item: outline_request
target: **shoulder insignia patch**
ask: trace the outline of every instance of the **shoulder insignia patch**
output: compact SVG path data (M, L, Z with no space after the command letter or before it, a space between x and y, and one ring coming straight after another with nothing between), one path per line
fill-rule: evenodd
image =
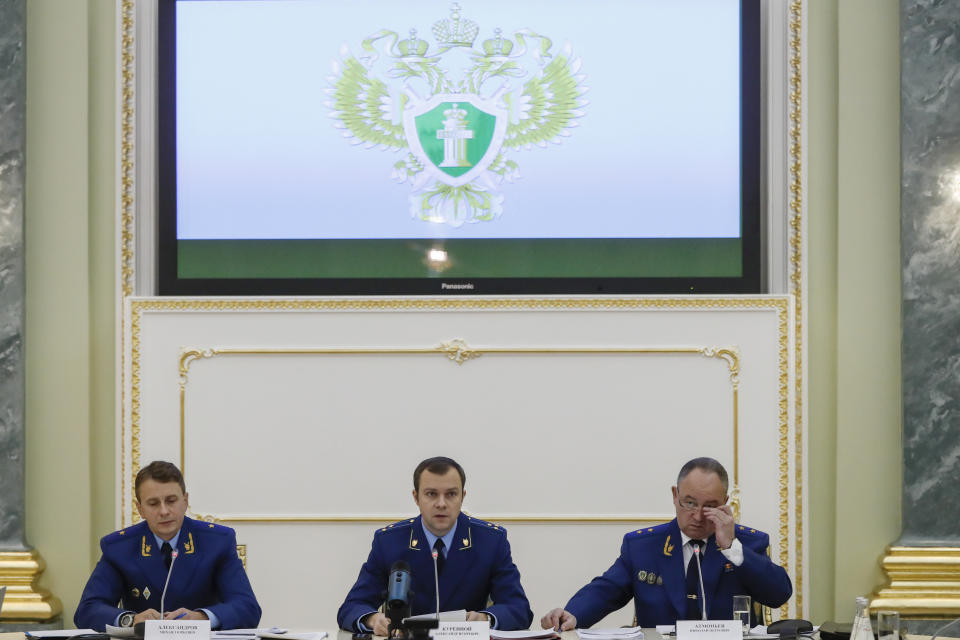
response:
M410 536L408 549L417 550L419 549L419 538L414 537L415 531L413 527L410 527Z
M665 541L663 549L663 556L672 556L672 552L674 549L674 545L672 545L670 541L672 536L668 535Z
M457 550L466 550L472 548L472 529L468 527L467 537L462 539L462 546Z
M184 545L184 550L185 554L194 554L196 549L195 545L194 540L192 536L192 532L188 532L188 538Z

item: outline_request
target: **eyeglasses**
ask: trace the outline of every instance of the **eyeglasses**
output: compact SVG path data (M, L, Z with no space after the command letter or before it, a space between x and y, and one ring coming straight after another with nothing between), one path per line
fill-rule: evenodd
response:
M701 508L716 508L717 505L700 505L695 501L691 499L685 499L687 500L678 501L679 507L685 511L690 511L690 512L699 510Z

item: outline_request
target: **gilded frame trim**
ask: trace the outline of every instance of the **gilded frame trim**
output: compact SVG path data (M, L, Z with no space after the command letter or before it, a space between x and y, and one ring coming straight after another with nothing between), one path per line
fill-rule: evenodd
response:
M805 418L804 405L806 397L804 373L804 328L806 291L804 285L806 276L804 236L805 226L803 195L805 188L803 146L804 111L803 90L803 76L804 66L803 47L804 33L803 28L804 0L789 0L789 62L788 66L789 104L789 137L788 150L790 205L789 263L790 267L789 290L793 297L794 308L795 394L794 406L795 446L795 481L798 498L795 507L796 550L795 557L795 593L797 617L803 617L803 590L804 580L802 568L803 530L803 475L804 471L803 446ZM786 566L787 557L781 552L781 566ZM783 617L788 615L786 605L780 609Z
M779 564L787 566L790 558L789 489L789 434L790 430L789 401L789 319L795 301L784 297L727 297L723 298L691 297L663 298L633 297L628 298L361 298L292 299L282 298L254 299L192 299L158 298L129 300L131 347L130 379L131 387L131 469L138 469L140 462L140 372L141 320L145 311L362 311L526 310L653 310L688 309L719 310L768 309L777 313L778 331L778 387L779 409L778 421L779 495ZM798 482L794 489L795 509L795 578L802 575L803 563L800 511L803 499L803 485ZM797 615L802 615L802 595L798 587L795 593ZM802 441L797 433L795 463L799 463ZM131 522L140 519L131 499ZM782 616L788 613L786 604L781 610ZM133 478L131 474L130 488L132 494Z
M803 146L804 110L803 82L805 61L803 54L805 0L789 0L789 97L788 150L790 206L789 246L789 291L793 296L795 356L793 368L795 389L794 415L795 443L795 477L797 500L795 507L795 593L797 616L803 616L803 445L805 418L804 407L806 383L803 374L805 363L804 355L806 279L804 234L805 223L803 195L805 187ZM136 0L117 0L119 41L119 143L117 152L120 175L117 210L118 220L118 291L121 309L135 293L136 262L134 252L136 197L135 170L136 98L134 90L136 78ZM127 341L135 348L133 335L128 336L126 324L119 318L120 362L120 444L125 448L127 439L125 410L128 402L126 395L127 361L125 357ZM135 477L136 464L127 470L125 454L120 455L120 478ZM138 398L130 398L131 428L139 422ZM129 435L138 448L139 433L133 432ZM132 501L129 506L134 519L138 516ZM131 361L129 374L135 376L135 363ZM127 509L121 495L120 513ZM788 560L781 545L781 562ZM781 457L782 468L786 469L785 452ZM781 539L787 526L782 522ZM137 449L134 460L140 460Z
M191 365L197 361L220 356L243 355L414 355L441 356L460 366L476 358L498 354L525 355L565 355L572 354L639 355L662 354L697 355L722 361L726 364L731 387L733 474L730 502L735 518L739 519L740 509L739 464L739 389L740 355L736 347L717 348L707 347L499 347L471 348L463 339L454 339L434 347L401 348L229 348L182 349L179 358L179 468L186 471L186 394ZM202 519L213 522L387 522L400 520L407 516L401 514L383 517L357 516L241 516L203 515ZM622 522L636 523L659 522L672 519L671 514L665 517L625 516L505 516L488 517L503 522L571 523Z

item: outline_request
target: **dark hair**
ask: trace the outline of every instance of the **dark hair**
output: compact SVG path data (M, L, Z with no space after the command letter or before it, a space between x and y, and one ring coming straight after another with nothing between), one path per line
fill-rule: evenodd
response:
M419 463L413 474L413 480L415 492L419 492L419 483L422 472L426 470L434 474L441 475L445 474L452 468L456 469L461 479L461 489L465 488L465 473L461 465L454 460L447 457L439 456L426 459Z
M677 487L686 476L692 471L698 469L707 473L715 473L719 478L723 486L725 492L727 492L729 483L727 472L721 463L714 459L709 457L699 457L691 460L684 464L679 473L677 479Z
M161 483L177 482L185 495L186 489L184 479L182 473L174 464L164 461L153 461L138 472L135 481L135 495L139 502L139 488L142 483L149 479Z

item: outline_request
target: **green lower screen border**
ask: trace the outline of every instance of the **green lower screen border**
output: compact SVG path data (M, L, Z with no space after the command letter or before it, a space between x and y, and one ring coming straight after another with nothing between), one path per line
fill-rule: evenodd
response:
M481 239L459 240L427 239L363 240L177 240L177 275L182 279L387 278L656 278L741 277L743 270L740 238L707 238L703 239Z

